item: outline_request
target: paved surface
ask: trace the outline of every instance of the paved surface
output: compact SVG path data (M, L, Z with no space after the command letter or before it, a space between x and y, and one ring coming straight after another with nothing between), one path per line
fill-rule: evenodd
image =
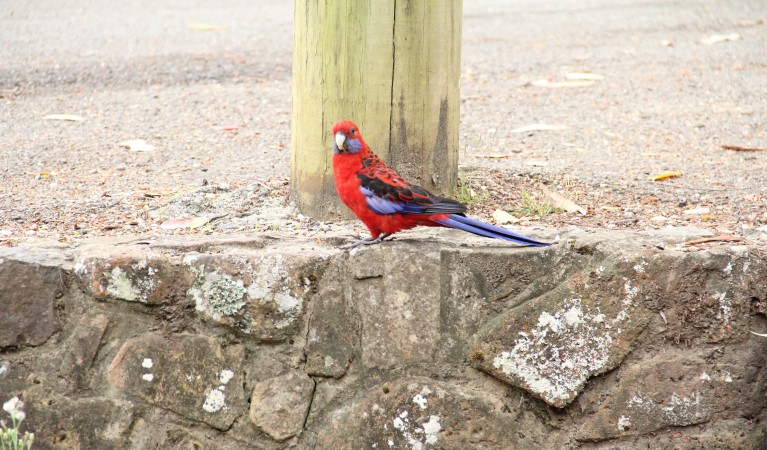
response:
M80 1L4 2L0 17L0 229L35 236L74 215L112 214L129 224L163 198L143 197L144 192L173 192L205 181L240 185L289 172L292 27L292 2L230 1L213 6L177 1L94 2L85 7ZM765 210L767 153L722 151L720 144L767 147L767 4L763 1L670 1L611 0L547 2L465 1L462 82L462 166L501 168L516 173L567 174L602 189L659 190L646 176L668 170L684 171L686 175L662 187L665 193L698 201L752 201ZM584 88L537 87L536 80L562 81L572 72L591 72L605 77ZM149 153L130 152L116 144L129 139L144 139L158 149ZM565 130L514 134L514 129L536 123L566 126ZM83 123L44 120L48 114L76 114L86 119ZM737 40L705 45L706 37L737 33ZM209 32L193 28L193 23L223 27ZM237 125L238 131L221 131L221 126ZM509 156L488 159L488 154Z

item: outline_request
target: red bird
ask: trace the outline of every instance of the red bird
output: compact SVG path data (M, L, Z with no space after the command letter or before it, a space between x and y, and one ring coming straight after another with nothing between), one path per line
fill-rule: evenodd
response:
M369 229L371 237L356 244L375 244L394 233L420 225L455 228L482 236L510 241L530 246L544 246L551 245L511 231L465 217L466 206L457 201L437 196L416 185L410 184L373 153L363 139L358 127L350 121L340 121L333 126L332 131L334 135L333 162L335 185L340 198Z

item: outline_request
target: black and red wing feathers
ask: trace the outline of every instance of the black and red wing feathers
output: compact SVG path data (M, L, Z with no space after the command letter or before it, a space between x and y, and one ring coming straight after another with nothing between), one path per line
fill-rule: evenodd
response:
M369 207L379 214L399 213L404 214L462 214L466 209L464 205L454 200L440 197L433 194L418 186L409 183L370 151L368 156L362 160L362 168L357 172L357 176L361 183L361 190L366 195Z

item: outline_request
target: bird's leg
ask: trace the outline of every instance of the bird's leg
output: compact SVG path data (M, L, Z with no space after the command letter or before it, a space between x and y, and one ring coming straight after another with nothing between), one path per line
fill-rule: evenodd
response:
M371 238L373 237L366 238L340 247L343 249L352 249L361 246L365 245L365 246L369 245L378 244L384 241L387 237L391 236L391 233L382 233L376 238Z

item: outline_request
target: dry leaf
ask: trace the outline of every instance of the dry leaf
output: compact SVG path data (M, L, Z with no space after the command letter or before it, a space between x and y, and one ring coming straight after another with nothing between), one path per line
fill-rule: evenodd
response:
M540 186L541 191L551 199L553 206L558 208L563 209L569 213L579 212L582 216L587 214L587 210L584 208L578 205L569 199L556 192L548 190L545 186L541 185Z
M226 216L226 214L219 214L221 215L210 216L208 217L204 216L192 218L189 217L185 218L170 219L163 222L159 227L163 229L174 229L185 228L194 229L199 228L215 220Z
M207 217L197 217L193 218L189 217L187 218L183 218L171 219L167 220L160 225L160 228L165 229L178 229L182 228L195 229L203 226L210 222L211 219Z
M592 73L568 73L565 77L569 80L600 80L604 79L604 76L598 74Z
M767 148L761 147L745 147L733 145L722 145L721 147L724 149L728 150L741 151L767 151Z
M671 178L679 177L683 175L684 174L683 172L675 171L669 171L671 172L666 172L653 176L652 176L648 179L651 181L659 181Z
M222 30L226 28L227 27L217 25L198 23L191 23L187 26L192 29L194 30L201 31L211 31Z
M500 209L498 209L493 212L492 216L497 224L505 224L509 223L514 224L520 222L520 219L505 211Z
M689 246L711 242L745 242L745 239L743 237L732 235L721 235L716 237L703 238L691 241L685 242L684 245Z
M729 34L713 35L709 37L702 39L701 42L706 45L712 45L718 43L739 40L743 37L738 33L731 33Z
M59 114L54 114L52 115L46 115L44 118L47 120L72 121L75 122L82 122L86 120L83 117L75 115Z
M539 123L525 126L511 130L512 133L524 133L538 131L559 131L567 129L567 127L563 125L556 125Z
M160 226L161 229L171 229L188 228L192 222L193 218L178 218L176 219L169 219L163 222Z
M135 139L133 140L129 140L118 143L119 146L127 148L132 151L139 152L145 152L154 151L155 147L141 139Z
M702 216L710 214L710 208L704 207L699 207L701 208L696 208L690 209L683 211L684 216L685 215L695 215Z
M201 227L205 225L215 218L216 217L197 217L192 219L189 225L190 230L191 229L195 229Z
M494 159L498 159L507 158L511 156L510 154L480 154L474 156L480 158Z
M543 79L532 82L532 85L539 87L552 88L574 88L589 87L595 84L595 80L578 80L564 81L556 82Z
M241 126L237 125L224 125L222 126L217 126L211 127L215 130L220 131L232 131L239 130Z

